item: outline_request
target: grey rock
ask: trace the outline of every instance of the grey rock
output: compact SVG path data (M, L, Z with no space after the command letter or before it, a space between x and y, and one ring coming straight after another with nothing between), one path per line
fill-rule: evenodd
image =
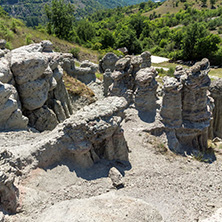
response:
M113 78L111 77L112 73L110 69L106 69L105 73L103 75L103 82L104 96L107 96L108 95L108 91L110 86L113 82Z
M148 51L146 51L141 54L142 60L141 68L144 68L151 67L151 53Z
M15 187L14 183L15 177L14 173L17 171L11 167L12 162L11 161L12 154L9 152L5 150L6 151L1 151L0 156L0 182L1 202L1 208L2 208L7 212L11 213L15 213L18 206L18 199L19 193L17 187ZM4 216L3 214L2 219Z
M108 175L112 182L112 185L117 188L119 187L123 187L124 186L123 177L121 173L114 167L113 166L110 170Z
M120 59L116 62L115 66L115 70L120 71L127 71L125 70L129 69L131 58L129 57L125 57Z
M41 45L43 49L42 48L42 52L53 52L53 46L52 42L49 41L49 40L45 40L41 42Z
M147 113L147 115L149 115L148 113L155 113L157 108L156 101L157 101L156 92L158 86L156 81L155 78L155 77L157 74L156 70L153 68L143 68L145 69L141 69L137 72L135 80L136 82L136 89L134 93L135 95L135 107L140 111L146 111Z
M2 39L0 39L0 49L5 49L6 44L6 40Z
M162 121L166 126L176 128L181 127L182 123L182 99L181 92L183 85L174 78L172 77L164 77L163 79L164 87L164 89L163 87L164 92L161 109L160 114L162 118Z
M3 83L8 83L10 82L12 78L12 74L9 66L9 61L4 58L0 58L0 81Z
M216 137L222 138L222 120L221 122L222 114L222 80L220 79L216 80L214 80L211 84L209 89L210 91L210 95L214 100L213 118L212 125L212 130L211 128L212 134L212 140L215 136Z
M69 221L92 222L104 222L102 221L111 222L127 221L130 222L145 222L149 221L156 222L163 222L163 219L159 212L145 202L141 200L130 197L124 196L118 196L113 193L110 193L86 199L76 200L64 201L53 206L47 209L41 214L37 220L37 222L43 221L54 222L58 221L63 222Z
M8 130L23 129L27 128L28 119L22 115L20 108L19 100L18 99L16 94L16 90L13 86L8 84L4 84L0 82L0 114L1 112L0 119L0 129L3 130Z
M44 106L39 109L37 109L31 112L27 112L26 116L27 115L29 119L29 125L34 128L41 132L45 130L53 130L58 124L57 118L55 113L47 107L45 106Z
M118 60L119 60L118 56L117 56L113 53L110 52L106 54L99 62L99 71L102 73L104 73L106 70L107 69L111 70L112 73L115 69L115 65Z
M48 60L42 53L38 52L29 52L31 53L23 52L18 52L16 53L12 53L11 60L11 69L15 78L16 83L18 84L22 84L26 83L30 81L33 81L41 77L48 66Z

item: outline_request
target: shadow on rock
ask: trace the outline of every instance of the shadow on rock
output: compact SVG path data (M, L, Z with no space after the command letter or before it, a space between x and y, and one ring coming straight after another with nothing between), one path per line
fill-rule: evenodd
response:
M62 161L58 163L58 162L46 168L43 169L45 170L52 169L58 166L65 165L69 168L70 172L75 172L77 176L87 180L89 181L101 178L108 177L110 169L113 167L117 168L118 170L122 175L123 176L125 176L125 171L127 171L131 169L132 167L130 163L131 162L126 161L112 160L101 160L94 164L92 167L88 168L83 168L78 166L71 160L67 159L63 159Z

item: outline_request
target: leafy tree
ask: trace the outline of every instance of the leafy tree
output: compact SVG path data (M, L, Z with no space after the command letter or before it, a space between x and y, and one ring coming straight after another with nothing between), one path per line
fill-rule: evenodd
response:
M101 42L103 50L105 48L111 47L112 48L113 48L115 41L115 40L111 32L106 29L102 31L101 35L101 39L100 44Z
M76 31L79 38L85 42L90 41L95 35L95 30L91 22L90 22L86 20L82 20L78 25Z
M139 41L136 37L136 32L128 27L126 26L127 27L123 27L116 35L116 48L126 47L128 50L130 54L136 54L141 53L142 49Z
M213 53L218 50L218 45L221 41L219 36L218 35L210 34L206 27L203 23L195 23L188 26L183 39L183 48L182 46L183 52L183 58L186 59L200 59L204 57L208 57Z
M47 29L49 34L53 34L53 33L58 37L63 39L70 40L72 33L74 21L75 20L74 13L74 8L72 4L70 3L66 4L63 0L52 0L51 5L46 4L45 7L45 12L47 16L48 20Z

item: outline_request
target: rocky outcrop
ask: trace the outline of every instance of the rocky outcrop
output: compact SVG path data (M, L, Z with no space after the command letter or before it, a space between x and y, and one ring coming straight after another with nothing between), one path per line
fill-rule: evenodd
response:
M147 51L143 52L141 55L142 61L141 68L144 68L151 67L151 53Z
M103 90L104 96L107 96L108 94L109 88L110 86L113 82L112 75L111 77L112 73L110 69L106 69L105 73L103 75Z
M213 116L213 120L211 124L212 126L210 130L212 131L211 134L211 138L212 140L215 136L216 137L222 138L222 120L221 122L222 114L222 79L218 79L213 81L210 86L210 96L213 98L214 102Z
M71 221L78 221L78 220L90 222L96 221L99 222L107 221L105 222L134 221L138 221L143 222L147 221L158 222L163 222L163 218L158 211L144 201L130 197L124 196L119 196L111 192L111 193L101 195L97 197L87 198L89 199L76 200L64 201L51 207L47 209L41 214L37 220L37 222L40 222L44 220L50 222L54 222L58 221L62 222Z
M157 106L156 103L157 99L156 92L158 85L155 79L155 77L157 74L156 70L153 68L143 68L145 69L140 69L136 74L136 79L135 77L136 85L136 89L134 93L135 97L135 107L140 111L146 111L148 116L149 115L148 113L155 113L156 111Z
M91 82L95 82L96 78L95 74L98 68L99 67L95 64L87 60L82 62L80 66L81 67L77 67L76 68L74 59L71 54L66 54L66 56L63 61L62 67L67 73L69 75L73 77L86 84L88 84Z
M178 128L182 126L182 100L181 91L183 86L181 82L178 82L175 78L171 77L164 77L163 80L164 85L163 87L163 91L164 91L160 113L162 120L165 126L169 127Z
M99 71L102 73L104 73L106 70L107 69L111 70L112 73L115 69L115 65L116 63L119 59L119 57L118 57L113 53L110 52L106 54L99 62Z
M11 153L8 159L4 157L4 162L0 164L0 169L2 173L2 179L0 182L0 192L9 191L4 194L5 203L12 201L13 205L8 209L14 212L17 206L17 196L16 189L11 178L18 173L25 175L37 167L44 168L61 161L64 159L69 160L79 167L89 167L101 159L114 160L128 161L128 147L124 137L123 131L121 127L121 123L124 117L123 110L127 107L127 102L124 98L114 97L109 97L88 106L77 112L60 124L53 131L43 134L39 134L35 141L27 139L26 142L23 137L23 142L18 145L7 146L7 152ZM12 163L8 176L6 175L7 171L6 169L10 164ZM9 205L5 205L4 207L9 207ZM0 205L3 200L2 198ZM41 112L42 110L37 111Z
M73 113L69 96L62 80L63 70L59 64L69 55L52 52L52 43L49 41L42 41L41 43L33 44L15 49L3 55L0 59L0 70L1 94L4 98L0 103L2 117L0 125L0 129L23 129L27 127L27 119L22 114L22 113L29 118L29 126L34 127L39 131L52 130L58 123L63 121Z
M176 78L165 77L163 81L164 83L164 92L160 112L161 120L164 126L162 129L166 134L169 148L177 153L192 152L194 149L204 153L207 148L208 128L210 126L211 114L208 108L208 100L207 93L210 83L210 79L208 75L209 69L209 62L206 58L197 63L189 69L184 69L181 67L177 67L175 74Z
M20 104L17 93L16 89L12 85L8 84L4 84L0 82L0 114L1 112L0 119L0 130L8 130L23 129L27 128L28 120L25 116L22 115Z
M15 212L17 207L18 207L18 194L19 196L18 190L15 186L14 183L16 171L16 169L11 166L12 164L10 161L11 155L12 157L11 153L7 152L8 151L4 151L0 153L0 169L1 167L0 176L0 195L1 199L0 203L0 207L7 212L12 213L14 213Z

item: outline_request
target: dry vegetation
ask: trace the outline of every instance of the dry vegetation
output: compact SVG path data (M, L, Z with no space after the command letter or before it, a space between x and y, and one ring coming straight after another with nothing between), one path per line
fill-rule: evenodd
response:
M85 85L85 84L74 78L66 74L68 73L64 72L63 77L63 79L65 83L66 89L67 89L69 93L75 96L83 96L89 98L91 98L95 96L92 90Z

